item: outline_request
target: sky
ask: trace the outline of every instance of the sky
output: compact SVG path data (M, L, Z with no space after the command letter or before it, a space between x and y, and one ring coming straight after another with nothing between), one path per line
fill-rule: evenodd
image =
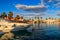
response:
M2 12L6 12L8 14L9 11L12 11L14 13L14 15L19 14L19 15L24 15L24 16L35 16L35 15L43 16L44 18L46 16L48 17L48 16L51 16L51 17L59 17L60 16L60 0L43 0L43 3L42 4L44 4L44 6L42 7L42 5L41 5L41 0L0 0L0 15ZM37 11L38 13L36 13ZM37 6L37 7L36 7ZM40 7L41 6L41 7ZM42 8L41 7L42 7ZM32 11L33 11L33 12Z

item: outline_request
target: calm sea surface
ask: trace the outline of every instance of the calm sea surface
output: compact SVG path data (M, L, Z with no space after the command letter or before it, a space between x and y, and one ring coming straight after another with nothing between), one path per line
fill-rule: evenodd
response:
M26 30L22 30L18 31L5 33L5 34L0 36L0 40L60 40L60 24L43 24L45 23L41 24L35 23L37 24L34 24Z

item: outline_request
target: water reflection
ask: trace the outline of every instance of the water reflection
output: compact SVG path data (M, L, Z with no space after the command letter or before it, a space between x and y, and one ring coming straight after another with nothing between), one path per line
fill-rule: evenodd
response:
M36 39L37 40L37 39L40 40L60 40L60 35L59 37L60 33L60 24L40 24L39 26L39 23L37 27L36 25L36 29L38 30L34 30L33 37L34 40ZM40 27L40 28L39 29L39 27Z
M4 34L0 39L1 40L15 40L13 39L18 40L16 39L20 40L25 38L29 38L30 37L32 33L27 31L28 30L19 30L21 31L9 32Z
M28 28L29 30L20 30L20 31L13 31L13 32L8 32L8 33L6 33L1 37L0 40L60 40L60 24L59 23L58 24L53 23L53 24L44 24L44 23L37 23L32 25L30 28ZM31 29L34 28L33 32ZM31 30L31 31L30 31Z
M7 33L5 33L0 39L0 40L4 40L13 39L14 35L13 33L9 32Z

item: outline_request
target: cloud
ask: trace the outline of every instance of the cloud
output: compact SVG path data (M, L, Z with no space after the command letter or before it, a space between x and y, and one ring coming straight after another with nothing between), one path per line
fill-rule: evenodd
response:
M47 2L60 2L60 0L50 0Z
M60 0L49 0L48 3L49 6L51 4L53 8L60 8Z
M42 1L43 2L42 5L40 4L39 5L33 5L33 6L32 5L22 5L22 4L16 4L15 7L20 10L27 11L27 12L35 12L35 14L32 13L32 14L27 14L25 13L24 15L26 14L26 16L36 16L36 15L39 15L39 16L48 16L48 14L47 13L42 13L42 12L45 12L49 10L49 12L48 13L53 13L52 15L55 15L54 13L56 13L55 11L51 11L48 8L51 7L51 8L60 8L60 0L44 0L44 2ZM60 13L55 14L58 16L58 15L60 15ZM39 14L37 14L38 12ZM54 10L54 9L51 9ZM50 5L50 4L52 4ZM52 5L52 6L51 6ZM49 15L50 15L50 14Z
M47 16L47 13L43 12L45 13L24 13L20 15L27 16Z
M60 8L60 2L59 2L53 6L57 7L55 8Z
M15 7L18 9L25 11L34 12L39 12L37 13L42 12L43 12L47 10L47 7L43 5L39 5L33 6L25 5L17 4Z
M52 2L52 0L47 1L50 2Z
M52 3L53 6L52 7L60 8L60 0L43 0L45 1L42 0L40 5L32 5L34 6L28 5L16 4L15 7L20 10L31 12L33 12L37 13L38 11L38 13L47 11L48 10L48 6L49 8L52 1L53 5ZM49 5L46 5L47 4Z
M60 16L60 11L57 11L56 14L58 16Z
M17 4L15 7L18 9L25 9L26 7L26 5Z
M56 15L59 16L60 16L60 12L59 14Z

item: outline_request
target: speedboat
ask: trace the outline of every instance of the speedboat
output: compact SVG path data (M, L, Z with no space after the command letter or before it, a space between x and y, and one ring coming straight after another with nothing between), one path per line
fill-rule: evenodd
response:
M10 22L3 20L1 21L0 22L0 30L1 30L5 32L7 32L19 30L26 29L31 26L31 24L25 23L19 23L13 22L15 23L11 22Z
M21 25L15 25L15 24L12 26L15 28L10 31L14 31L25 30L31 26L31 24L25 24L25 23Z

